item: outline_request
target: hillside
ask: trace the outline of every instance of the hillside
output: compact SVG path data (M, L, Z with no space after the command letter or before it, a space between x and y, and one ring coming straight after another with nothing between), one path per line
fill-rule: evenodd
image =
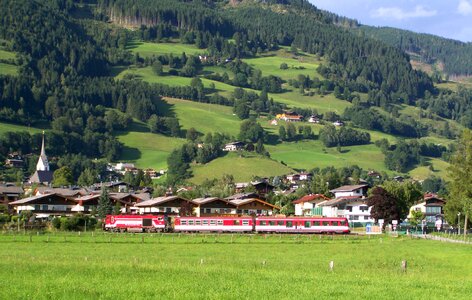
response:
M1 0L0 6L13 21L0 23L0 63L9 65L0 72L0 114L1 132L21 131L22 125L46 127L50 150L57 158L57 168L74 160L74 176L78 177L85 168L95 168L92 159L133 162L140 168L167 169L174 160L184 160L187 180L198 183L230 173L238 181L250 180L255 176L263 177L332 166L339 168L355 165L389 175L408 174L421 180L432 175L445 177L446 161L455 138L464 127L472 127L472 92L457 84L443 83L438 90L427 75L411 68L408 54L370 38L349 33L332 24L321 11L304 1L241 1L231 6L225 1L192 2L182 1L126 1L104 0L88 2L52 1L38 2ZM221 153L222 144L240 139L257 148L255 152ZM281 120L273 124L276 116L290 111L303 117L304 122L290 123ZM257 27L250 21L261 13L264 17ZM29 32L28 28L43 23L46 27ZM319 123L307 123L311 115L317 116ZM242 132L239 128L246 123L254 127ZM16 30L24 33L24 40L12 33ZM6 156L10 148L0 148L1 156ZM331 124L343 120L344 126L336 128ZM19 18L17 11L32 17ZM33 143L33 140L24 141L19 137L18 143ZM304 15L305 23L299 20L300 13Z

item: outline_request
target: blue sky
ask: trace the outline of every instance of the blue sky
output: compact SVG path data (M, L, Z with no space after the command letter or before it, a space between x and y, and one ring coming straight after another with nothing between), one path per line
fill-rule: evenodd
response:
M472 0L308 0L319 8L344 16L356 19L363 24L377 26L387 26L411 30L417 32L428 33L459 40L467 42L472 42Z

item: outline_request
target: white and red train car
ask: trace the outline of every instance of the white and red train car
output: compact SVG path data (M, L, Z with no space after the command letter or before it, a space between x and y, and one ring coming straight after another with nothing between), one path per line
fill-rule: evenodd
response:
M164 216L152 215L107 215L105 220L104 229L107 231L118 231L122 232L129 231L141 231L152 232L163 231L165 228L165 221Z
M301 217L259 217L255 218L249 217L175 217L173 230L177 232L247 232L270 233L350 233L349 224L347 218L331 218L309 217L299 218Z

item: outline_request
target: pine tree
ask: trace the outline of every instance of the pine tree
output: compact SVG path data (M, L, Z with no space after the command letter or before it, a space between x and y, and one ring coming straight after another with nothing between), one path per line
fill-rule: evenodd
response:
M107 189L103 187L101 191L101 194L98 201L97 214L100 218L104 219L106 216L112 213L113 207L111 202L109 196Z

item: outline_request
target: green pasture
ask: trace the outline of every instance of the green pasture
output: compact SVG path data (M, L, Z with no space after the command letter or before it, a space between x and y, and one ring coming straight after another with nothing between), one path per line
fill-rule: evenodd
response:
M216 132L229 134L235 136L239 135L240 120L237 116L233 115L232 107L196 102L171 98L165 98L165 101L172 105L171 110L176 114L183 129L195 128L198 131L204 134L209 132L216 133Z
M295 58L291 57L290 58L284 57L279 56L274 54L275 55L264 56L255 58L245 59L243 61L255 68L262 71L263 76L271 75L280 77L285 80L291 79L295 79L301 74L310 76L310 78L316 77L321 78L321 77L316 70L319 64L308 62L304 62L304 56L299 56ZM289 69L281 70L280 68L281 63L286 63Z
M2 122L0 122L0 135L5 133L8 132L20 132L25 131L31 133L29 134L40 133L42 132L42 129L34 127L30 127L26 126L13 124Z
M405 299L468 299L472 293L472 263L470 259L471 245L452 244L406 238L341 236L247 235L193 235L97 234L93 238L89 232L80 236L71 233L70 235L50 235L30 236L0 236L0 275L2 279L0 293L0 299L270 299ZM402 259L408 261L408 269L404 273L401 268ZM334 269L330 271L329 262L334 261Z
M3 63L0 62L0 75L9 75L14 76L18 75L18 67L15 65L14 65Z
M135 163L137 167L144 168L153 168L158 170L167 168L167 158L171 151L184 143L183 139L169 137L162 135L148 132L144 131L132 131L120 133L117 135L117 139L125 145L119 160Z
M315 141L286 142L274 146L270 145L265 147L270 153L272 158L282 162L293 168L307 170L317 167L322 168L330 166L341 167L357 165L365 169L380 171L387 171L384 162L384 156L376 146L372 144L369 145L342 147L339 153L336 147L330 148L325 147L319 140Z
M450 165L446 162L440 159L436 158L428 158L428 162L432 164L432 168L429 166L419 166L409 172L409 173L414 179L421 180L426 178L430 176L434 176L441 177L446 180L449 180L449 178L447 170Z
M205 165L193 165L191 169L193 176L190 181L196 184L201 184L206 179L220 178L225 174L230 174L234 176L235 181L249 181L255 176L264 177L288 174L294 171L290 168L285 166L273 160L251 153L244 153L240 155L239 153L231 152L224 156L216 159Z
M16 54L15 52L11 52L6 50L0 49L0 59L14 59L16 58Z
M142 57L150 57L154 55L157 56L163 54L171 54L180 56L184 52L188 55L193 55L205 52L205 49L197 49L194 45L190 45L178 43L155 43L134 41L127 44L127 49L131 50L134 53L138 53Z

